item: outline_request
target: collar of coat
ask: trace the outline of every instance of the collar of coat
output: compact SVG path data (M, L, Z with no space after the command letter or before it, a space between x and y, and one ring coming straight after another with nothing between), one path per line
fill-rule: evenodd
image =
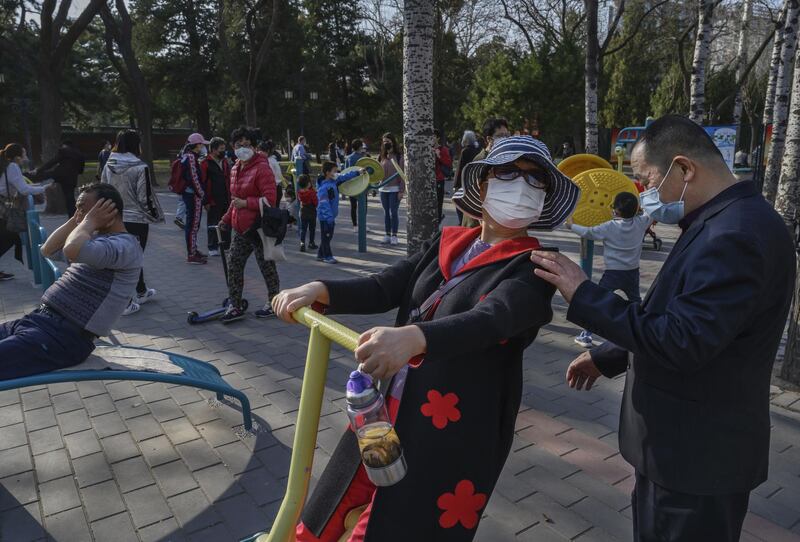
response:
M439 249L439 266L444 278L449 281L452 277L450 271L453 264L481 233L481 226L473 228L455 227L445 227L442 232ZM539 242L535 237L518 237L520 238L509 239L496 244L471 260L459 270L458 274L483 266L512 258L520 254L542 248Z

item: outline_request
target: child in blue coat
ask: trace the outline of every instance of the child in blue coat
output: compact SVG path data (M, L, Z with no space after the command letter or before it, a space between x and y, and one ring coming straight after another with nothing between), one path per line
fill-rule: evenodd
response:
M321 241L317 257L317 261L334 264L339 262L332 256L331 245L339 204L339 185L360 175L364 172L363 168L358 170L339 175L338 165L333 162L327 161L322 164L322 174L317 182L317 193L318 197L317 216L320 227Z

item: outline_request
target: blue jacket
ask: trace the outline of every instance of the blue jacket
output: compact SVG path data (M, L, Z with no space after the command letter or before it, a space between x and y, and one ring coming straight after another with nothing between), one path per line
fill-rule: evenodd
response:
M327 179L321 176L317 179L317 192L319 202L317 208L317 216L320 221L329 222L334 222L338 215L339 203L339 185L360 175L359 171L353 171L348 173L340 174L334 179Z
M702 495L748 492L767 479L770 435L770 384L772 368L792 298L795 275L795 256L792 241L783 221L752 182L737 182L684 219L683 231L642 303L632 303L587 281L576 290L566 318L610 340L590 353L599 370L609 378L626 372L619 430L620 451L625 459L650 480L673 491Z
M357 165L358 160L367 155L360 152L354 152L346 157L345 163L345 167L352 167Z

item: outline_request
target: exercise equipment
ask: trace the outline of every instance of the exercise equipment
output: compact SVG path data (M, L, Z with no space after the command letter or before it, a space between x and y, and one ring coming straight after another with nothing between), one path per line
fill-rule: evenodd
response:
M573 219L576 224L584 226L596 226L613 218L612 207L615 196L622 192L628 192L638 197L638 191L633 181L623 174L613 169L598 168L584 171L574 176L573 180L581 190L581 195L573 215Z
M567 176L574 179L575 176L587 170L600 168L613 169L612 165L604 159L598 156L590 154L575 154L561 161L557 166L558 170Z
M371 181L370 173L367 171L339 185L339 191L346 196L351 197L357 197L368 189ZM353 166L345 169L340 172L340 175L359 171L363 168L359 166ZM383 177L381 169L381 177Z
M256 534L240 542L293 542L295 538L295 530L306 499L312 467L330 354L331 343L335 342L351 352L357 348L359 334L307 307L303 307L294 312L293 316L296 321L310 328L310 333L299 406L292 449L286 493L270 531Z
M380 184L384 179L384 175L383 168L379 162L375 159L370 157L361 157L356 163L357 166L366 169L369 174L369 184L374 187Z
M220 306L200 313L193 311L189 312L187 318L187 322L191 325L203 323L219 319L225 314L230 304L230 299L226 297ZM219 226L214 226L213 229L217 237L224 274L227 286L228 279L227 252L230 242L230 232L229 229L226 236ZM247 299L242 299L242 310L246 311L249 305Z

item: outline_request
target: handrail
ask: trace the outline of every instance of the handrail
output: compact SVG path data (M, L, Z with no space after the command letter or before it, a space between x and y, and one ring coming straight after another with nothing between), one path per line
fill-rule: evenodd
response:
M306 500L311 473L330 353L331 341L351 351L357 349L359 334L343 325L307 307L303 307L293 312L294 319L311 330L295 430L286 492L270 532L258 533L240 542L294 542L296 527Z

